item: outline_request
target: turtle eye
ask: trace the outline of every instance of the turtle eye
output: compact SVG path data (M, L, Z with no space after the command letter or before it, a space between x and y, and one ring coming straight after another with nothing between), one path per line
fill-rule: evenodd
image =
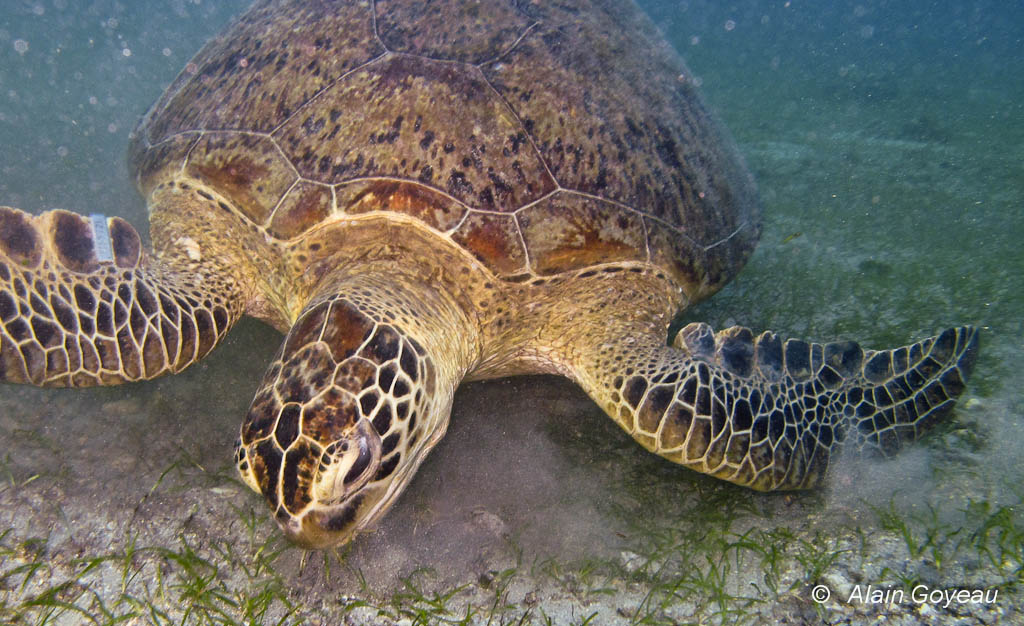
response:
M315 499L322 505L334 505L352 496L370 480L380 463L381 451L381 443L380 438L367 420L361 420L349 437L335 442L328 446L324 453L324 461L314 489Z
M346 473L343 479L343 487L348 491L354 490L366 482L366 479L369 475L368 470L374 457L372 448L366 438L360 438L357 443L358 455Z

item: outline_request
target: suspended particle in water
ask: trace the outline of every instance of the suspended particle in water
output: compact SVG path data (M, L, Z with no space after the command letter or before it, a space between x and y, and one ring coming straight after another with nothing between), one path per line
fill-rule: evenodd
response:
M130 49L126 47L127 48L122 49L122 55L125 57L130 57L132 53Z
M108 132L112 133L116 133L118 129L118 126L114 123L109 123L107 127Z
M64 146L59 146L56 151L58 156L62 158L64 158L68 156L69 152L68 148Z
M162 52L163 56L167 57L171 56L172 52L170 48L166 47L162 49Z
M734 20L730 19L725 22L724 27L726 31L730 31L734 30L736 26L736 22Z
M13 46L16 52L23 56L27 52L29 48L28 42L22 39L17 39L13 41Z

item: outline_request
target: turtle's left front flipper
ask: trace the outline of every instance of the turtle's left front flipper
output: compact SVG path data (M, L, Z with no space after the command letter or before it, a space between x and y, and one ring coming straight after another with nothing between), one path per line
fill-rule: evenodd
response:
M843 445L888 456L922 435L950 410L961 393L977 352L978 331L972 327L954 328L909 346L887 351L865 351L853 342L815 344L793 340L783 342L771 332L754 337L749 329L736 327L714 334L706 324L690 324L679 333L670 347L651 337L617 337L584 354L576 368L587 391L631 435L650 450L693 469L760 490L814 488L825 476L831 456Z
M239 290L222 269L184 261L172 268L146 255L135 228L120 218L86 217L57 209L35 217L10 207L0 207L0 380L44 386L81 386L106 385L150 378L179 371L207 354L241 315L244 303Z

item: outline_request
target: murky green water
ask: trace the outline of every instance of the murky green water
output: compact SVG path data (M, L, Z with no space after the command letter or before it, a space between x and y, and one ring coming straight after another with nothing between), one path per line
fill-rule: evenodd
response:
M685 316L721 327L740 324L813 340L853 337L871 348L903 344L957 323L973 323L986 328L974 380L949 429L891 463L841 465L826 490L796 497L755 494L691 474L642 452L568 382L538 376L466 386L457 398L452 428L378 532L361 538L339 560L308 559L279 541L259 499L234 480L230 444L279 335L255 322L241 324L216 354L178 377L125 387L71 392L2 387L0 400L0 622L22 614L32 624L47 614L24 603L53 596L95 615L151 611L140 622L209 619L208 604L242 622L245 601L269 596L265 624L295 604L293 619L333 621L357 597L398 616L423 604L402 579L429 595L467 586L439 604L473 608L483 621L499 605L495 622L552 617L552 623L580 623L596 611L598 623L666 623L703 617L728 622L787 616L796 620L863 621L891 613L905 620L1020 619L1024 534L1024 452L1024 148L1023 15L995 2L931 3L911 9L884 2L646 2L645 5L703 82L705 95L731 129L759 182L766 210L762 245L737 281ZM0 17L0 203L38 212L52 207L123 215L145 231L144 207L129 182L123 156L131 127L201 44L247 2L10 1ZM850 584L1000 589L995 605L948 607L914 604L874 606L848 601L814 605L809 590L821 582L848 596ZM114 555L80 577L90 560ZM60 619L74 624L82 615L72 610ZM700 571L703 583L678 572ZM144 552L125 556L132 542Z

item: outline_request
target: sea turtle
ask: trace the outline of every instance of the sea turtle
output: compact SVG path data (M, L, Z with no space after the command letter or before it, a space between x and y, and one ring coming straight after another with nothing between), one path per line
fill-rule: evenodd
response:
M811 488L820 482L840 445L889 455L921 434L951 408L963 388L977 345L976 329L961 326L895 351L865 351L854 342L815 344L735 327L715 333L705 324L691 324L667 341L672 315L720 289L747 261L762 230L756 187L731 142L709 113L683 63L631 0L432 0L261 0L194 58L134 131L129 158L149 211L153 253L124 219L54 210L36 216L0 207L0 378L43 386L109 385L178 372L209 353L244 313L261 318L287 334L241 426L236 463L246 484L263 494L284 534L303 547L320 548L346 542L385 513L445 431L455 390L462 380L551 372L571 378L645 448L693 469L760 490Z

